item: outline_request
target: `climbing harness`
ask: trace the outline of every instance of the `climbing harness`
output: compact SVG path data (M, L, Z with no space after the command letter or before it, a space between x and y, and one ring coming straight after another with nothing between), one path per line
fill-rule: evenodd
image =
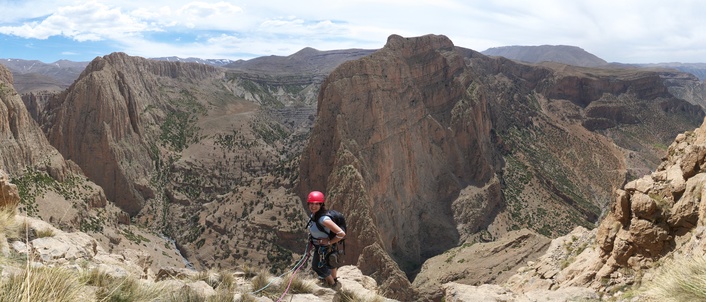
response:
M318 246L319 261L317 263L317 268L322 268L327 265L333 268L337 268L340 266L338 262L338 254L341 253L338 248L336 242L332 245L326 246Z

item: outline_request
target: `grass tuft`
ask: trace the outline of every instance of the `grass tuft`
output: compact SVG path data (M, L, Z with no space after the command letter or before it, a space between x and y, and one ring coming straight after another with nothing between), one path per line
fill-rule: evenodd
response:
M83 285L76 274L72 271L58 267L37 267L24 270L17 274L11 276L0 283L0 301L47 301L68 302L81 301L84 297L82 293Z
M171 302L204 302L207 300L189 286L184 286L177 291L170 293L166 301Z
M0 233L5 234L6 237L11 238L16 238L19 236L18 231L19 231L15 223L15 218L16 212L15 208L7 206L5 207L0 207Z
M386 300L382 296L376 295L373 297L364 297L353 291L345 289L342 289L337 293L338 299L337 301L342 302L383 302Z
M104 286L98 289L96 296L99 301L119 302L138 301L152 301L158 298L165 296L165 289L160 286L150 286L141 284L138 280L128 277L124 277L116 278L108 277Z
M283 282L280 286L280 292L284 292L289 284L289 289L288 294L297 294L312 293L314 288L313 284L309 281L308 281L297 275L293 275L290 273L283 278ZM289 283L291 279L291 284Z
M253 292L257 291L256 295L262 296L270 298L275 299L279 297L280 291L278 287L274 282L270 283L273 276L265 271L262 271L256 275L251 281Z
M645 295L659 301L674 301L678 302L685 301L706 301L706 257L703 256L699 257L687 257L666 262L661 268L656 277L650 282L643 283L643 288L646 288Z

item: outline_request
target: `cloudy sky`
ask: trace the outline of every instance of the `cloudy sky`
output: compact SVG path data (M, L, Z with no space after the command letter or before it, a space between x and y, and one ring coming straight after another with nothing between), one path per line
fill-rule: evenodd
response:
M149 58L171 56L237 60L269 55L290 55L305 47L326 50L354 48L375 49L383 47L389 35L396 34L406 37L434 34L446 35L456 45L480 51L493 47L513 45L575 45L610 62L635 63L680 62L706 62L706 1L696 0L455 0L230 0L226 1L156 0L79 0L0 0L0 58L39 60L48 63L58 60L89 61L96 57L118 51Z

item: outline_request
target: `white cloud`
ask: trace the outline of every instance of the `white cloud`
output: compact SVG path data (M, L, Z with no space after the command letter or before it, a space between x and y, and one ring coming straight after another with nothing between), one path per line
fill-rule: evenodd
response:
M132 35L140 33L149 29L147 25L139 20L123 13L117 8L112 7L93 1L77 5L60 7L53 13L40 22L31 22L16 26L0 26L0 33L9 34L27 38L46 39L51 36L64 36L80 41L93 41L119 38L126 35Z
M307 46L323 50L350 48L378 48L383 46L389 35L415 36L433 33L446 35L457 45L481 51L491 47L514 45L562 44L579 46L609 61L660 60L679 55L691 61L698 60L705 61L706 37L706 20L699 15L706 10L706 1L678 0L667 2L660 0L537 0L531 3L521 0L468 1L456 0L358 0L336 1L303 0L299 1L281 0L256 1L130 0L115 1L43 0L24 1L0 0L0 34L43 40L51 36L62 36L79 41L109 41L124 48L115 50L143 56L159 51L176 51L159 56L175 55L180 50L207 54L217 57L229 57L233 54L242 53L287 55ZM157 38L167 38L179 44L173 46Z

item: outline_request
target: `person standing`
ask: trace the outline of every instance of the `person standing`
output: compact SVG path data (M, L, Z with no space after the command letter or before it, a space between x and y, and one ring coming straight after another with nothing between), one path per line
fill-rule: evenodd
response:
M334 222L328 214L325 204L324 194L319 191L313 191L309 193L307 200L308 207L311 213L310 219L307 227L309 231L311 243L314 245L314 255L312 261L312 269L319 277L323 279L327 286L337 289L341 288L337 278L337 267L330 265L328 259L329 254L335 251L333 245L342 240L346 235L343 229ZM332 233L336 235L332 238L328 235ZM323 231L318 225L323 226Z

